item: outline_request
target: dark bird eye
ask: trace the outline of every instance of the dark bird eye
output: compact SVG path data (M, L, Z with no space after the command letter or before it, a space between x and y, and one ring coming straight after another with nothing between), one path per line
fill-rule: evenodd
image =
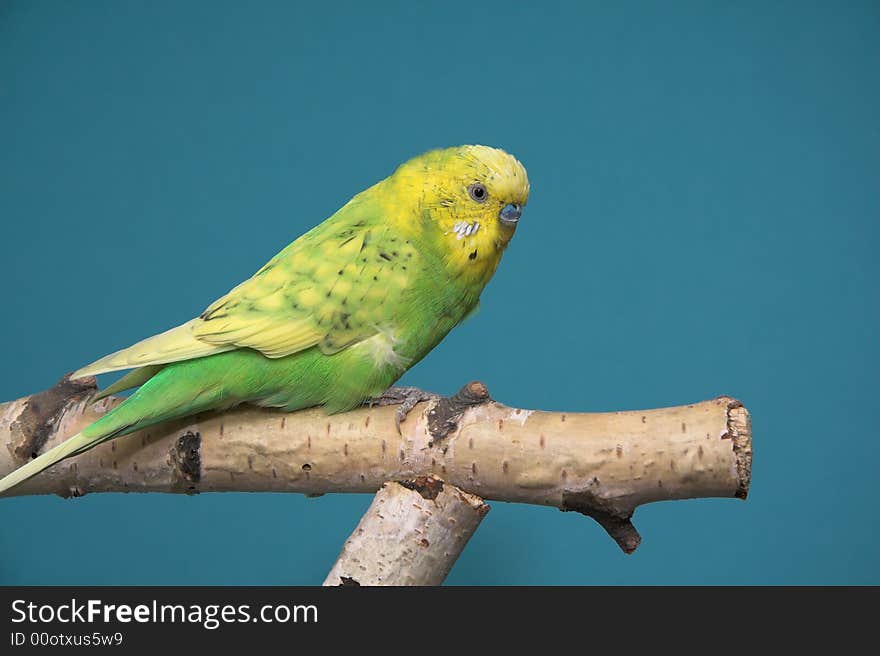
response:
M468 192L471 199L481 203L486 201L488 197L488 192L484 185L480 183L473 183L468 188Z

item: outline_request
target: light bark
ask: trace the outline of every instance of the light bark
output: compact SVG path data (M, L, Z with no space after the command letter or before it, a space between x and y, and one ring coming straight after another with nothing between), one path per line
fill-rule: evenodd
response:
M96 492L148 492L287 491L314 495L335 492L376 493L385 483L435 475L466 492L490 500L537 504L578 511L599 521L627 553L638 545L639 537L629 520L636 506L656 501L701 497L746 497L751 470L751 437L748 413L739 402L727 397L677 407L609 413L546 412L516 408L481 399L479 395L456 405L445 400L417 404L397 432L394 407L365 407L329 417L319 408L290 413L244 406L219 414L210 413L150 428L111 441L57 465L9 491L6 496L46 494L73 496ZM122 400L112 397L92 404L93 387L63 381L55 389L0 405L0 441L9 448L0 450L0 475L12 471L34 452L41 452L82 429Z
M324 586L369 585L423 586L441 584L490 507L480 498L445 483L437 477L431 476L402 482L388 482L377 492L372 503L345 544L336 562L324 582Z

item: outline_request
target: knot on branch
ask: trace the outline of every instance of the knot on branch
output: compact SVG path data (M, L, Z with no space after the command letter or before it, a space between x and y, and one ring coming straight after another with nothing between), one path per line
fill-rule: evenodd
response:
M491 400L488 389L482 382L472 381L463 387L456 393L449 397L442 397L428 413L428 430L434 441L441 440L457 429L459 420L468 408L485 403Z
M427 476L421 476L414 479L399 481L400 485L416 492L426 500L435 500L443 490L444 486L444 481L432 474Z
M20 414L11 424L10 429L12 438L8 444L8 449L18 464L23 464L37 456L53 433L59 422L70 406L83 400L92 394L97 388L96 380L93 376L71 381L69 372L53 387L27 397Z
M592 518L601 526L625 553L629 554L635 551L641 542L641 538L631 521L632 511L624 512L614 509L589 489L580 491L564 491L561 509L563 512L574 511Z
M174 469L174 487L188 494L198 494L198 484L201 478L201 433L187 431L176 440L170 451L171 462Z

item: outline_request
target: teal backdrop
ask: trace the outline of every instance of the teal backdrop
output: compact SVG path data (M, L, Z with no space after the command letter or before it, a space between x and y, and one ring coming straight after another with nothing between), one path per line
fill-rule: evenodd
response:
M880 583L877 498L878 226L880 219L880 9L876 2L321 2L4 1L0 6L0 280L2 291L0 400L50 387L63 373L191 317L352 196L426 148L466 143L502 146L527 165L533 193L512 246L483 298L482 310L405 376L405 382L449 394L471 378L485 381L496 399L522 407L596 411L672 406L728 394L742 399L753 416L755 459L751 497L653 504L635 514L645 542L633 556L624 556L593 521L552 509L496 503L450 575L450 584L735 584ZM371 499L368 495L207 494L193 497L154 494L0 499L0 584L318 584Z

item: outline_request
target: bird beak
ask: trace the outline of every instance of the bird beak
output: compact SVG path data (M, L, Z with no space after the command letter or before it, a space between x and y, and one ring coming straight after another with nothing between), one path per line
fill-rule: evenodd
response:
M517 204L508 204L500 211L499 218L502 224L511 227L515 227L522 213L522 207Z

